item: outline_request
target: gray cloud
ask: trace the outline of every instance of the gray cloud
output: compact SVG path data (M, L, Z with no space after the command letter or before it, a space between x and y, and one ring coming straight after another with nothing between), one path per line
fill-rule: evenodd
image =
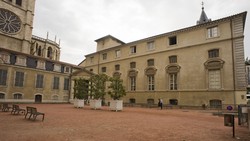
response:
M177 0L173 1L167 0L71 0L36 0L36 4L33 34L46 38L46 32L50 33L49 38L53 40L57 35L57 40L61 38L61 61L76 64L80 63L84 58L85 55L96 51L96 44L94 40L110 34L125 42L129 42L152 36L195 25L201 13L201 0ZM250 9L250 0L204 0L205 4L205 11L209 18L214 20L233 15ZM250 23L247 16L245 32L245 57L250 56Z

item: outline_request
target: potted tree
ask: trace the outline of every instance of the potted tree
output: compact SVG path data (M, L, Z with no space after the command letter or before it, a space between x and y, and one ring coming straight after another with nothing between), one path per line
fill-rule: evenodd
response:
M81 78L77 79L75 79L74 82L74 99L75 99L74 103L74 107L79 108L85 107L84 106L84 99L87 99L88 97L88 80Z
M125 87L123 85L123 81L118 77L113 77L108 80L111 82L108 88L111 89L108 92L108 93L113 100L110 101L110 110L116 110L114 111L122 110L123 108L123 100L121 100L119 99L126 95Z
M100 109L102 105L102 101L104 98L104 97L106 94L105 88L106 88L105 84L108 79L108 76L105 74L95 74L97 75L92 75L90 79L90 99L91 97L90 103L90 107L93 109Z

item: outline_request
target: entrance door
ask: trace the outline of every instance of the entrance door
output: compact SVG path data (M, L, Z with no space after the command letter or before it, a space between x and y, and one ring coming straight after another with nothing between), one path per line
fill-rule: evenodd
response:
M35 98L35 103L41 103L42 101L42 95L36 95Z

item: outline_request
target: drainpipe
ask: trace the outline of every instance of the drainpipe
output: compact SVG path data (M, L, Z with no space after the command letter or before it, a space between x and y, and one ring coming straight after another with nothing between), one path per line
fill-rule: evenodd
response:
M235 62L234 49L234 45L233 38L234 40L233 33L232 19L230 19L230 23L231 35L231 39L232 53L232 57L233 71L233 83L234 97L234 108L236 108L236 96L235 92L236 88L235 77L235 64L234 60Z

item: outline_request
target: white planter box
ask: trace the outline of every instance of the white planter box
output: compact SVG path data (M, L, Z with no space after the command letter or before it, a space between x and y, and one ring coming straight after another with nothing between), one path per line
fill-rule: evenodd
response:
M90 100L90 107L93 109L101 109L102 105L102 100Z
M84 100L75 99L74 103L74 107L79 108L83 108L84 106Z
M111 100L110 103L110 110L120 111L123 110L123 100Z

